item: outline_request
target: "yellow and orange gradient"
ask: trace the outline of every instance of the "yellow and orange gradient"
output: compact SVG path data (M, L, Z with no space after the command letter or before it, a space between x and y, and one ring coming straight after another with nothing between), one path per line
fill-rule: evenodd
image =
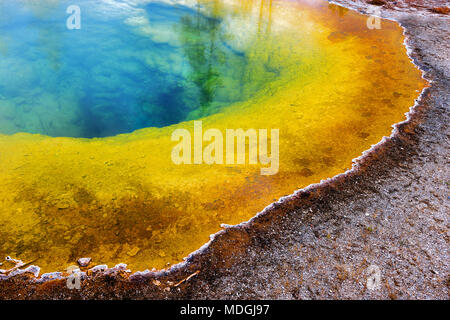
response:
M283 71L257 94L246 101L229 106L220 113L202 119L204 129L280 129L280 166L278 175L264 176L260 174L261 165L175 165L171 160L171 151L177 143L170 140L174 129L185 128L193 132L193 120L164 128L148 128L113 137L98 139L57 138L21 133L10 136L0 134L0 255L32 261L46 272L63 270L81 257L90 256L95 264L113 265L123 262L135 271L177 263L209 240L209 235L219 231L221 224L237 224L247 220L276 200L308 185L339 174L351 167L352 160L391 133L393 124L405 120L405 114L427 84L407 56L402 29L397 23L382 20L381 30L371 30L366 27L367 17L321 1L221 0L200 1L205 14L222 18L235 36L234 45L246 47L249 57L248 78L254 81L263 76L273 66Z

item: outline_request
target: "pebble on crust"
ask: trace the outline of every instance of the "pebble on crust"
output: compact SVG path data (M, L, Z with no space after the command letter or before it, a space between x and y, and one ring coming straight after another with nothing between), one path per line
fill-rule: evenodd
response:
M77 259L79 260L77 261L80 267L86 267L90 264L91 260L91 258L79 258L81 259Z

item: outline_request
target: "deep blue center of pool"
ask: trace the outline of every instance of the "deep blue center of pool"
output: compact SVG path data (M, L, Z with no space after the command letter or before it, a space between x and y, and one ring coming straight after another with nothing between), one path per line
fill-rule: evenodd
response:
M81 9L81 29L69 30L66 26L68 1L53 2L45 1L30 2L0 1L0 133L9 134L24 132L67 137L102 137L131 132L137 129L148 127L161 127L210 115L235 102L245 98L242 88L245 76L242 71L247 61L246 54L230 46L222 29L223 21L217 18L208 17L194 8L153 3L129 12L119 7L103 12L97 0L78 1Z

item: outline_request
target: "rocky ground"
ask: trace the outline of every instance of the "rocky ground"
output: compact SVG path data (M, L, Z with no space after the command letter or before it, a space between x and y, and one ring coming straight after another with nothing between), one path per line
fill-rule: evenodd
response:
M394 135L357 162L354 170L323 184L311 187L277 203L246 225L230 228L216 236L207 248L189 258L186 264L167 271L129 275L126 271L118 269L90 272L81 279L81 290L68 290L65 279L38 282L28 273L0 281L0 298L103 299L129 298L134 299L391 299L449 299L449 245L448 228L450 207L448 158L449 154L450 50L448 41L450 29L449 16L445 12L445 1L367 1L366 2L378 3L383 17L397 20L405 27L412 58L426 73L426 78L432 81L432 86L425 91L409 122L399 125ZM366 13L368 6L365 1L342 0L337 2ZM374 270L380 270L380 282L373 287L367 286L374 274Z

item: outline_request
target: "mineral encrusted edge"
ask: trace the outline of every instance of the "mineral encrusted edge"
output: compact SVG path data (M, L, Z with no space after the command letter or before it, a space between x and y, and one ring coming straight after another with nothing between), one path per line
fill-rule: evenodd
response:
M408 112L405 113L406 119L392 125L393 130L389 136L384 136L378 143L373 145L367 150L362 152L359 157L352 159L352 168L342 173L303 188L294 191L292 194L282 197L277 201L270 204L250 219L239 224L235 225L221 224L222 230L210 235L210 240L198 249L194 251L184 258L182 262L172 265L170 268L153 271L148 270L131 272L125 263L119 263L114 268L109 268L105 265L97 265L91 268L86 272L77 272L82 280L92 275L100 273L109 274L114 274L120 271L130 274L128 278L131 281L143 278L150 278L170 275L188 266L194 257L206 251L209 247L217 238L233 229L241 229L251 225L254 220L269 213L276 206L282 204L300 194L306 192L314 191L331 184L341 179L344 179L352 173L357 173L361 165L371 154L376 154L378 150L382 149L386 142L396 137L399 133L398 127L411 122L416 112L417 107L426 92L434 83L433 79L427 77L427 72L415 63L412 53L413 49L408 44L407 28L401 22L395 18L386 16L382 13L380 18L398 23L403 30L404 39L403 44L405 46L407 55L414 66L421 71L423 79L427 81L430 85L424 88L416 100L414 105L410 107ZM0 274L0 281L8 280L14 277L28 273L34 275L29 280L36 283L42 283L55 280L65 280L69 277L60 272L53 272L42 274L39 278L40 266L31 265L24 269L18 269L5 276ZM335 1L329 1L329 3L338 5L360 13L361 14L367 15L366 10L356 9L344 4L339 3Z

